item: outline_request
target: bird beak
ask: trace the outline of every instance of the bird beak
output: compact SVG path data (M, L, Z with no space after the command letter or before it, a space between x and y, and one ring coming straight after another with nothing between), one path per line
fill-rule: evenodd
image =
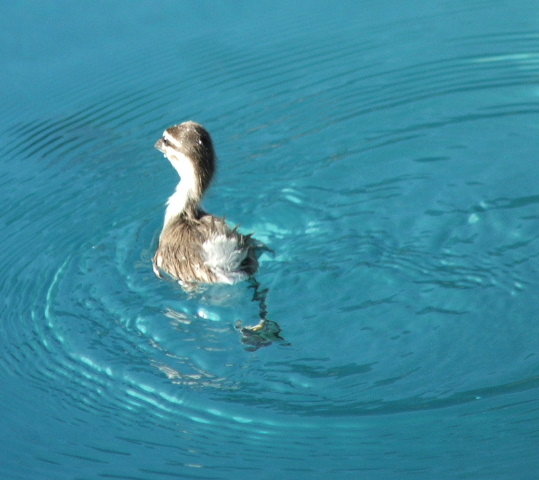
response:
M161 138L155 143L154 147L158 150L164 153L165 153L165 148L163 140L163 138Z

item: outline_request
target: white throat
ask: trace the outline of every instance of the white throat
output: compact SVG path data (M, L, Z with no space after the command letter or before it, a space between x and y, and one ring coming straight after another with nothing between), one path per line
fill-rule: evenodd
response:
M199 183L194 170L193 164L189 157L176 152L170 161L172 165L177 171L181 178L177 186L174 194L168 199L164 222L164 227L173 218L181 214L185 209L187 204L191 201L196 199L198 201L200 197L199 187Z

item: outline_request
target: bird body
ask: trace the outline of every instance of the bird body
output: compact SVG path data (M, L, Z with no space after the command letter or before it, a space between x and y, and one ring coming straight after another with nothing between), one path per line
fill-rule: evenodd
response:
M159 241L159 245L153 260L154 271L160 278L164 272L184 285L199 283L217 283L234 284L253 276L258 267L258 255L260 251L260 244L249 235L243 235L234 228L230 228L224 220L205 212L201 207L201 201L213 178L216 166L216 159L212 140L206 129L199 124L191 121L168 128L154 146L162 152L179 174L181 178L175 192L168 200L164 224Z

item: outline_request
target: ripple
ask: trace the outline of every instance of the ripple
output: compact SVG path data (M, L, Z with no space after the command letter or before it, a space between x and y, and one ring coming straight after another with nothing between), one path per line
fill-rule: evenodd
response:
M115 408L135 412L145 408L164 421L179 415L197 422L214 423L215 412L239 423L266 423L260 409L305 416L380 414L444 407L495 394L536 387L537 380L533 377L492 388L492 378L485 387L479 387L480 372L460 373L459 386L453 384L462 352L474 349L478 336L467 326L471 344L464 342L457 348L448 345L444 362L438 366L439 358L431 349L432 342L440 344L440 330L448 332L456 328L455 315L469 315L474 308L468 300L464 311L435 306L424 306L415 312L418 317L435 313L449 316L451 323L445 326L439 322L406 327L392 315L383 323L363 325L357 335L347 339L340 330L325 333L332 346L326 355L313 357L306 354L319 332L303 331L302 338L280 352L283 361L272 361L273 353L254 358L242 350L234 325L239 311L237 303L242 292L214 291L201 298L190 298L178 289L153 280L148 253L137 259L142 247L139 240L151 236L153 228L147 225L130 225L111 233L108 238L68 258L55 274L47 290L44 312L33 311L34 329L39 329L40 353L34 348L25 355L40 358L43 363L32 367L35 372L42 370L47 377L68 379L73 385L73 401L81 402L76 392L84 391L83 409L107 399ZM450 267L434 267L419 264L428 254L399 249L393 252L383 247L384 259L370 265L372 278L380 270L405 272L410 277L410 268L420 271L422 279L432 267L433 279L414 282L451 289L474 288L476 283L451 285L451 280L443 280L444 270L458 282L478 271L467 267L461 272ZM365 310L370 317L384 311L408 309L408 302L402 299L402 282L387 299L367 299L357 304L340 295L324 309L337 311L344 329L351 329L358 311ZM379 356L382 351L392 351L392 356L400 358L398 365ZM322 282L331 280L320 274L315 291L326 288ZM354 361L358 347L362 352L363 364ZM437 369L453 371L448 380ZM510 371L503 377L514 378L516 372ZM341 351L337 358L330 351ZM322 306L312 297L313 305ZM446 304L456 305L453 298ZM41 326L41 314L46 323Z

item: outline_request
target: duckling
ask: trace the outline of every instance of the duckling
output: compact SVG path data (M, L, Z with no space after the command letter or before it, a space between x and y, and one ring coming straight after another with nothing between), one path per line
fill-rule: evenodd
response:
M258 269L258 258L262 249L261 244L248 235L240 234L237 229L229 227L224 219L208 214L201 206L201 202L213 179L216 168L216 156L210 133L201 125L191 120L168 128L154 146L162 152L181 177L174 194L168 199L163 228L160 235L158 248L153 259L153 270L159 278L165 273L177 280L184 286L219 283L234 284L252 277Z

